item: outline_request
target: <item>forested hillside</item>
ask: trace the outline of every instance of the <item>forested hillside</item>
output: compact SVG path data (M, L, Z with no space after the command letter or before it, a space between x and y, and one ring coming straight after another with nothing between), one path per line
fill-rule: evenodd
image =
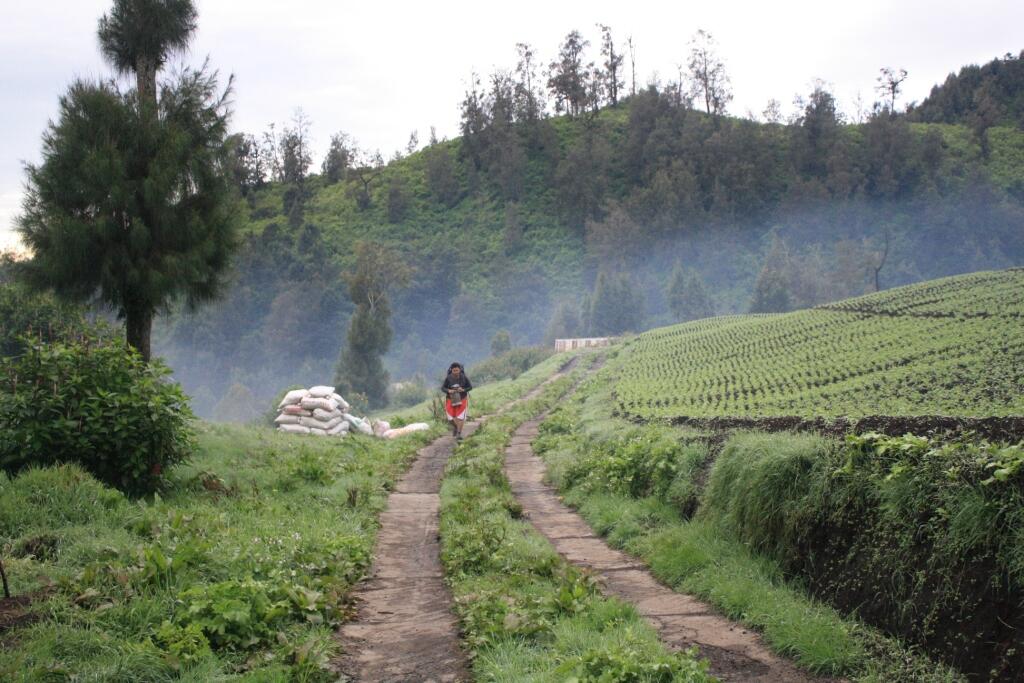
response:
M394 247L413 271L409 285L392 295L394 339L387 361L392 379L434 374L451 359L472 362L485 355L493 333L506 328L517 346L556 335L621 333L713 314L790 310L926 279L1024 264L1024 133L1010 116L981 127L923 115L938 94L907 114L896 107L899 85L861 121L848 121L823 84L799 100L797 113L784 122L775 101L759 116L739 118L725 114L730 95L721 83L673 82L626 89L621 56L612 51L603 66L583 65L578 34L569 34L544 89L536 56L526 49L517 68L472 84L460 106L462 136L453 140L431 140L422 149L415 138L387 163L338 133L316 174L309 154L308 123L301 116L280 131L237 136L235 175L244 204L244 243L236 260L233 284L223 300L193 315L178 312L159 320L153 343L194 398L199 413L213 416L225 395L258 403L290 384L309 384L331 378L352 309L343 275L352 268L354 245L364 240ZM1002 67L1018 69L1020 58L1006 57Z
M911 119L926 122L967 124L976 130L981 131L998 124L1014 126L1024 123L1024 52L1015 57L1011 53L983 65L967 65L955 74L951 73L943 84L934 86L929 96L919 105L911 107L908 113Z

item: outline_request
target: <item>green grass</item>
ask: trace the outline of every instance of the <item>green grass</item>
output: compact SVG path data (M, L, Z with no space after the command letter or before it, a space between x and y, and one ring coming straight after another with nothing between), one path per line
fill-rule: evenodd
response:
M167 487L151 500L130 500L73 465L27 471L12 479L0 473L0 543L14 593L38 595L31 609L39 620L5 633L0 656L0 679L16 681L54 680L73 674L81 681L240 680L250 681L335 680L324 666L338 653L333 634L338 623L349 617L344 596L368 569L381 511L391 487L420 447L442 432L444 427L390 441L354 436L341 440L282 435L265 428L200 424L197 451L190 463L175 470ZM565 359L551 359L513 381L481 386L476 412L486 411L534 387ZM409 419L425 418L423 410L407 412Z
M521 404L500 417L489 421L460 446L450 461L442 489L441 525L442 559L452 588L477 681L708 681L703 665L688 654L668 654L654 632L630 606L601 596L591 577L567 564L529 524L518 519L519 510L502 471L505 445L518 424L556 403L574 379L568 376L550 384L538 398Z
M14 556L8 564L16 593L25 593L51 583L53 592L33 607L45 618L10 635L18 645L0 652L0 679L37 681L51 671L67 670L86 680L170 680L183 672L198 677L238 675L257 681L261 676L328 680L322 666L335 651L330 635L344 615L341 598L368 568L379 513L388 488L416 450L440 429L391 442L352 437L343 441L294 437L251 428L202 425L199 450L192 464L177 470L172 485L153 501L130 501L71 466L27 472L0 485L0 538ZM275 607L259 613L254 604L265 598ZM269 631L255 622L270 620Z
M635 426L607 417L616 383L613 365L584 383L577 396L563 403L543 425L535 447L548 464L549 479L609 543L642 559L665 585L704 598L728 616L762 632L768 645L814 673L863 681L952 681L961 679L954 671L931 662L903 644L809 596L800 580L787 573L781 562L719 516L698 508L698 479L707 460L707 448L694 440L697 434L660 425ZM787 468L776 468L765 478L734 481L721 492L735 501L764 501L762 506L739 519L759 532L758 538L774 538L781 524L772 513L790 504L785 487L798 486L802 480ZM811 437L799 437L790 449L799 451ZM747 464L737 458L733 465L741 471ZM711 478L720 476L715 463ZM772 484L774 488L754 490Z
M796 659L799 665L817 674L836 676L853 673L865 656L864 647L853 634L861 627L845 621L833 610L809 600L798 591L785 585L777 565L752 555L739 544L729 540L716 525L699 521L683 522L671 506L657 499L636 499L598 494L589 496L573 496L569 499L612 546L625 549L644 559L659 580L676 589L710 600L729 617L759 629L776 651Z
M969 416L999 416L1024 414L1024 269L977 273L922 283L789 314L721 317L650 331L627 343L618 360L617 408L624 414L644 419L682 417L803 415L832 417L836 416L945 414Z

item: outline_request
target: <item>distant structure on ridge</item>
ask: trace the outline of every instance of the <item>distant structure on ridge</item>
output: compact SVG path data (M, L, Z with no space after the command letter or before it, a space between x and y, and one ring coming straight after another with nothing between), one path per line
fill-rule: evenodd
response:
M600 337L596 338L555 339L555 346L556 352L559 352L583 348L609 346L613 342L614 337Z

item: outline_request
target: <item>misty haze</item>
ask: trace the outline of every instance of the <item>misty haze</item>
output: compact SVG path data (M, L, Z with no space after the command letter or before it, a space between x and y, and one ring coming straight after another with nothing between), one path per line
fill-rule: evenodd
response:
M681 18L671 8L592 6L414 9L252 3L246 11L211 0L95 0L12 12L3 81L6 155L0 173L0 679L337 681L1010 681L1024 678L1024 53L1008 36L1024 16L1011 2L963 8L851 6L847 31L803 5L702 7Z

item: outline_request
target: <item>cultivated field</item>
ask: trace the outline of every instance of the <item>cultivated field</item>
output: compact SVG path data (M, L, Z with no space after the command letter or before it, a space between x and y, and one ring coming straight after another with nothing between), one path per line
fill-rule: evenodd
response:
M860 297L813 309L778 315L726 316L654 330L627 343L615 395L618 412L634 418L813 416L916 415L1001 416L1024 414L1024 269L1013 269L947 278Z

